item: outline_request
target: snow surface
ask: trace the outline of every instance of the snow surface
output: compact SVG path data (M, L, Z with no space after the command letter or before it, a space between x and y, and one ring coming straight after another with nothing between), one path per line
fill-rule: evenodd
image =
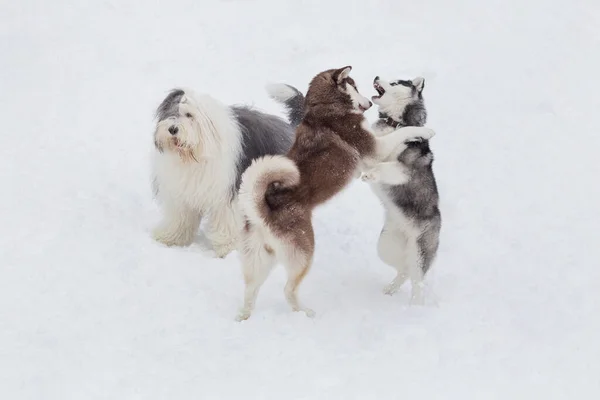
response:
M600 4L597 0L559 1L440 0L250 1L50 1L5 1L0 6L0 110L3 129L0 138L0 389L1 399L403 399L600 399L600 315L599 180ZM314 267L300 289L301 299L318 313L313 320L290 311L283 297L284 271L278 268L263 287L253 318L241 324L233 320L242 300L243 285L236 253L220 261L207 257L201 241L189 248L166 248L152 241L148 233L160 214L151 197L149 170L154 110L168 89L180 85L211 93L227 103L248 103L283 116L281 108L268 98L263 86L270 81L284 81L305 90L311 77L323 69L350 64L362 94L374 95L370 83L376 74L393 79L424 75L430 127L434 128L435 170L440 187L443 230L438 259L428 279L440 305L408 308L408 286L393 298L381 293L395 272L377 259L375 245L382 222L382 209L365 183L358 182L315 213L317 248Z

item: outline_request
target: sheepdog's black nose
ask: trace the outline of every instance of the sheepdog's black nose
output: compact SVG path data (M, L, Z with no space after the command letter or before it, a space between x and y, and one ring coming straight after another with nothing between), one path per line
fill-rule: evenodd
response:
M177 134L178 132L178 127L174 126L170 126L168 129L169 132L173 135Z

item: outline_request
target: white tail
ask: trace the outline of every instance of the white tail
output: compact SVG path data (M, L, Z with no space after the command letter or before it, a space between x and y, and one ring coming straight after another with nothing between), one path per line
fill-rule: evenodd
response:
M264 212L261 212L261 206L265 205L265 193L271 183L280 181L281 187L290 187L298 184L300 180L300 173L295 163L290 159L284 156L276 155L274 156L267 156L254 160L251 165L247 168L243 175L238 197L240 209L244 217L254 224L264 224Z

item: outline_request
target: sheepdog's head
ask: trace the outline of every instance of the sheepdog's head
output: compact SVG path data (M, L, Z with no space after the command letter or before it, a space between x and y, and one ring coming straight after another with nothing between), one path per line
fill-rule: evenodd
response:
M159 106L156 112L157 124L154 136L155 147L160 152L178 155L183 162L196 162L209 157L215 157L218 152L221 141L219 128L215 122L227 117L226 108L208 95L197 95L188 90L173 89L165 98Z

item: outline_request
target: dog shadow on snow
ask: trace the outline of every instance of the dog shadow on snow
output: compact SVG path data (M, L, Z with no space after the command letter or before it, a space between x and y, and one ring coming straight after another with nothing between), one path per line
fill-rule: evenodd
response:
M216 258L215 251L212 246L210 242L206 236L203 232L199 232L195 239L190 247L195 251L199 251L202 255L208 258Z
M198 251L204 256L208 258L212 258L217 259L215 251L210 241L201 226L192 243L190 247L191 251ZM224 257L223 259L228 258Z

